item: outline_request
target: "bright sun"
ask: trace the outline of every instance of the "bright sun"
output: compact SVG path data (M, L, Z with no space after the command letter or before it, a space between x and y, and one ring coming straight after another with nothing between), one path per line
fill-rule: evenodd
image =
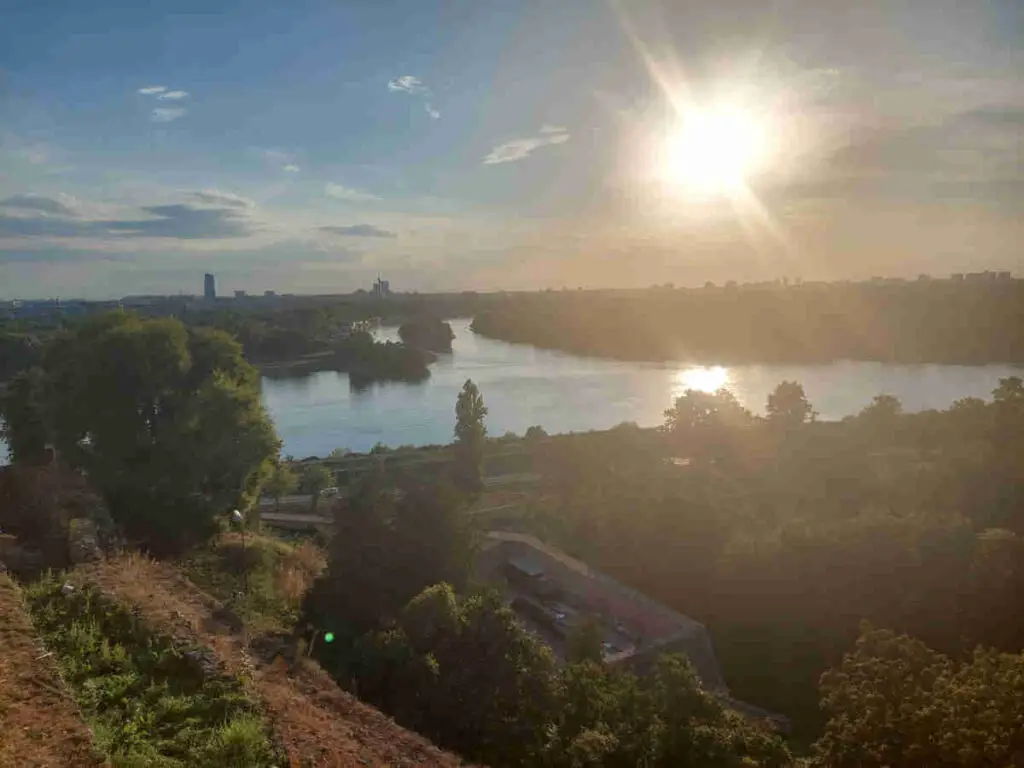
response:
M754 115L738 107L690 108L679 123L666 139L661 160L661 170L667 182L686 191L704 196L730 195L743 190L749 177L765 160L765 127Z

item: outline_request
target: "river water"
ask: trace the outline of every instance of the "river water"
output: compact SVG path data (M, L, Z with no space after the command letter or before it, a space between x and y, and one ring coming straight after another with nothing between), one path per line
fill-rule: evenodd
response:
M468 377L479 386L489 411L487 426L492 436L511 431L521 435L530 425L541 425L549 433L609 428L626 420L648 427L662 423L664 410L687 388L712 390L725 385L748 409L762 414L768 393L782 380L800 381L821 419L837 419L859 412L877 393L898 396L907 411L947 407L957 399L969 396L988 398L1001 377L1023 374L1014 366L897 365L885 363L847 362L819 365L735 365L723 367L710 360L697 363L642 364L587 358L482 338L469 331L469 319L450 322L456 335L452 355L445 355L432 367L432 378L421 384L385 383L360 392L350 388L346 373L322 372L286 379L262 379L263 397L284 443L284 453L297 457L322 456L339 447L363 452L379 442L392 447L451 442L456 395ZM377 335L384 339L397 339L396 328L383 328Z

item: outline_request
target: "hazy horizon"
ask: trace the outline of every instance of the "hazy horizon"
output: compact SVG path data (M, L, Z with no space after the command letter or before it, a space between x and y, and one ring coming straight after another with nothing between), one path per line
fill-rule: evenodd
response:
M219 292L344 293L368 286L380 271L397 291L530 290L761 281L781 277L826 280L1019 269L1024 231L1024 6L1014 0L934 0L764 3L742 0L685 8L667 0L518 4L445 2L244 4L179 3L173 12L96 3L44 2L5 10L0 46L0 296L102 298L199 292L203 272L216 273Z

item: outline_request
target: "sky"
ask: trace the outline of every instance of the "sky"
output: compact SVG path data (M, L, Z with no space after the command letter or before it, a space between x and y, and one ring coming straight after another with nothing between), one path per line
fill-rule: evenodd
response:
M204 272L215 272L220 290L338 293L367 287L379 272L399 291L620 287L789 278L842 279L997 269L1024 271L1024 4L1017 0L533 0L216 0L134 3L123 0L0 0L0 299L201 293ZM698 194L667 172L665 148L689 121L722 105L740 110L758 131L759 159L727 193Z

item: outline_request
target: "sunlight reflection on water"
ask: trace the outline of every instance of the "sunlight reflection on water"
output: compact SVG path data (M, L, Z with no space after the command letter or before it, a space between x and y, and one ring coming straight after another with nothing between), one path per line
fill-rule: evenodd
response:
M709 367L694 367L678 371L675 377L674 397L682 396L686 390L695 390L710 393L714 392L723 387L727 387L731 380L730 370L722 366L711 366Z

